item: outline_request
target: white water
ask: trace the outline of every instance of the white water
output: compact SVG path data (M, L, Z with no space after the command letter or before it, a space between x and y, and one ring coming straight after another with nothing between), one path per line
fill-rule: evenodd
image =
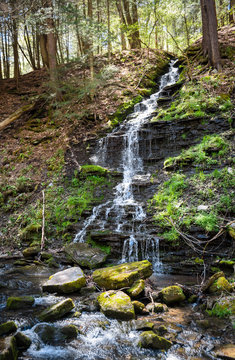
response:
M119 127L118 132L124 138L120 164L123 175L123 179L116 187L113 202L109 201L94 208L92 214L85 222L82 230L75 237L74 242L84 242L89 226L95 222L105 208L105 215L98 230L104 229L109 220L110 213L112 217L114 224L114 231L117 233L126 232L126 227L129 226L128 237L124 242L121 262L137 261L139 258L152 260L154 270L159 272L161 269L161 265L159 257L159 239L147 232L145 224L146 213L142 204L135 200L133 190L133 178L138 178L138 176L144 175L143 161L139 153L139 131L143 124L149 121L152 113L156 110L157 104L157 100L166 86L173 84L178 80L178 70L174 65L175 61L171 61L169 72L162 76L160 84L159 91L154 94L148 99L143 101L135 106L134 113L128 117L126 121ZM110 134L105 138L100 141L100 146L98 154L93 161L99 164L105 165L109 143L109 139L118 131L114 129L114 132ZM127 220L129 212L132 214L132 218Z

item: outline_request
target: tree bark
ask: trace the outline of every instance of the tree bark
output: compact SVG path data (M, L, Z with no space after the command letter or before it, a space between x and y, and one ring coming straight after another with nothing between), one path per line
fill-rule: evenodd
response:
M126 50L127 48L127 46L125 37L124 28L126 27L126 23L122 8L121 3L119 0L116 0L116 6L119 14L121 25L120 24L121 41L122 50Z
M235 23L235 0L230 0L230 5L229 20L230 24L231 24Z
M108 31L108 61L110 64L111 58L111 41L110 24L110 0L106 0L107 10L107 15Z
M132 18L133 24L132 24L135 28L135 30L133 30L133 35L132 33L133 41L133 48L140 49L141 47L140 37L139 30L138 12L137 7L137 1L135 0L133 0L132 5Z

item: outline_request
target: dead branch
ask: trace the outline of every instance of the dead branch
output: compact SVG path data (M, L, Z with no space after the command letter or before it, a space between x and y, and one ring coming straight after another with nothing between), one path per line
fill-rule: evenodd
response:
M11 115L6 119L0 123L0 131L7 127L10 124L21 117L23 114L28 112L34 109L34 108L36 104L37 103L33 103L33 104L26 105L19 109Z

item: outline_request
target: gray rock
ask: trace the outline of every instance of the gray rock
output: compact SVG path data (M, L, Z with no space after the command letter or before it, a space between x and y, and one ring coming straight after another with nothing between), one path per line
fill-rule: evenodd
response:
M54 305L53 305L46 309L38 315L39 320L42 321L54 321L61 318L62 317L66 314L70 312L75 306L72 300L73 299L66 299Z
M51 292L68 293L74 292L79 290L86 285L86 280L84 275L83 272L80 267L74 267L58 272L50 277L50 278L47 282L43 284L43 291Z
M98 267L105 262L107 258L107 254L100 249L91 247L89 244L85 243L73 243L68 245L64 248L64 252L67 254L68 258L72 260L75 264L77 264L82 267L85 268L93 269Z

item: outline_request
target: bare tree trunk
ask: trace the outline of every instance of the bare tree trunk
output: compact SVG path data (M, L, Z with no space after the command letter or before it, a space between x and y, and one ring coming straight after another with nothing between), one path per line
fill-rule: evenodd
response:
M235 23L235 0L230 0L230 5L229 20L230 24L231 24Z
M93 46L93 41L92 36L90 36L89 45L89 56L90 72L90 76L93 81L94 78L94 63ZM90 25L92 25L93 15L93 9L92 0L88 0L88 17L90 21Z
M203 31L203 47L204 53L208 53L209 66L210 65L214 67L219 71L223 70L222 69L221 60L220 56L219 47L217 28L217 21L215 4L215 0L201 0L202 10L202 21L204 22ZM208 43L205 42L208 41ZM205 35L205 40L204 38Z
M108 61L110 64L111 58L111 44L110 23L110 0L106 0L107 11L107 15L108 29Z
M132 35L133 39L133 48L137 48L140 49L141 47L140 36L139 32L138 17L137 2L138 1L134 0L132 2L132 16L133 24L131 25L135 26L135 30L134 30Z
M127 48L125 36L124 29L125 26L126 28L126 23L124 15L122 9L121 2L118 0L116 0L116 6L119 14L121 25L120 24L121 40L122 50L126 50Z
M16 87L18 90L19 86L19 61L18 44L18 32L16 20L17 19L13 18L12 28L13 30L13 46L14 64L14 78L16 83Z
M49 68L49 58L47 48L47 35L45 34L41 34L40 37L40 41L39 39L40 45L40 49L43 63L43 67L44 66L48 68Z

